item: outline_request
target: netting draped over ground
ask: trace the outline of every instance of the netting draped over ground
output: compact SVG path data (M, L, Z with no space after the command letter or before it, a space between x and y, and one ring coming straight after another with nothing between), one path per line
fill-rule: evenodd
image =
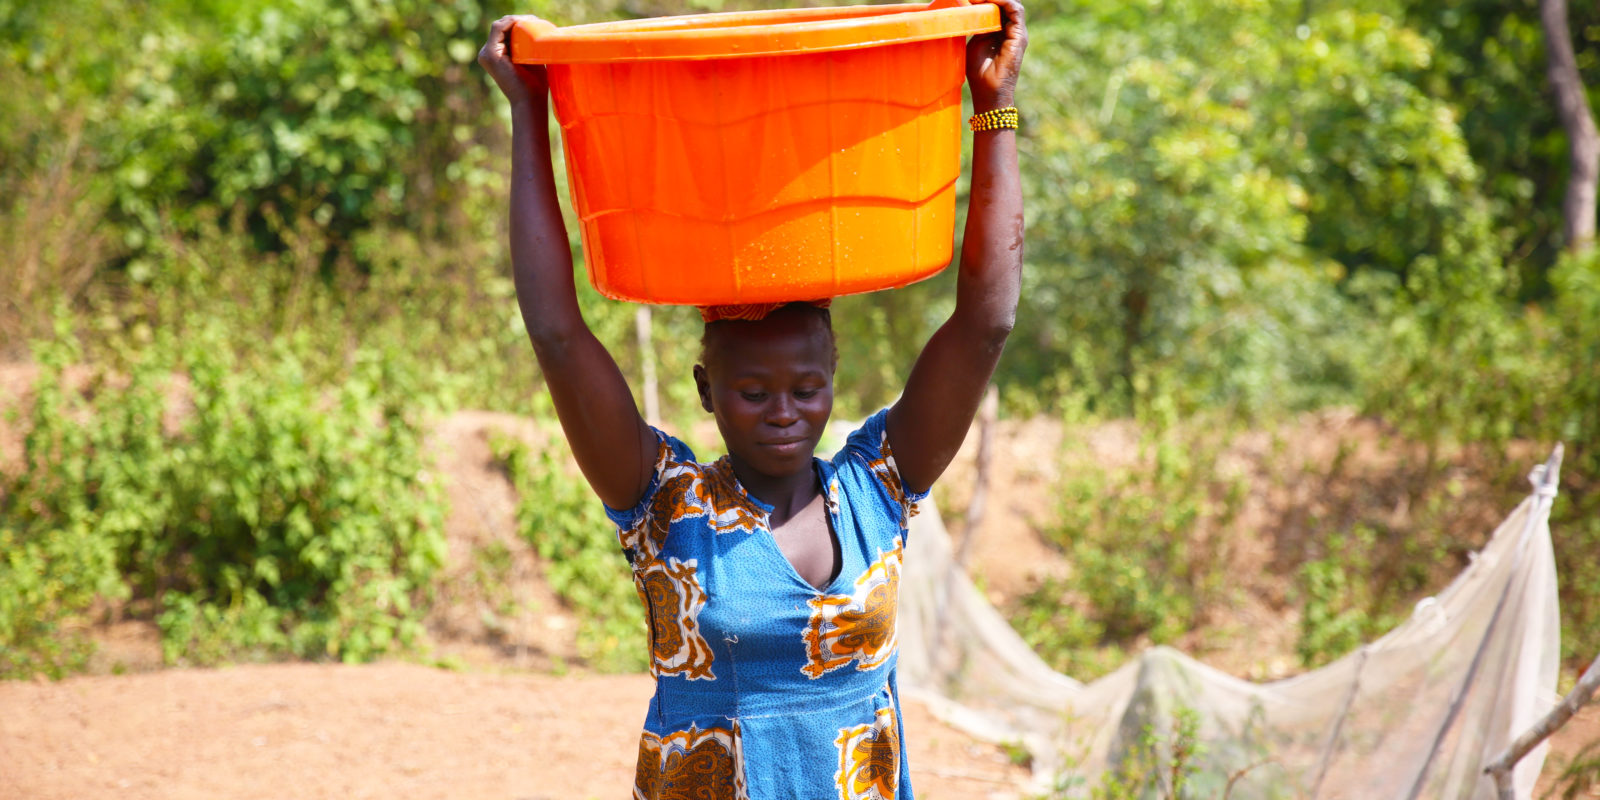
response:
M1094 683L1083 684L1046 667L953 562L950 540L931 501L913 521L902 585L899 637L901 684L951 722L987 739L1021 743L1032 753L1040 788L1055 788L1067 797L1085 797L1103 772L1133 758L1142 741L1170 742L1180 709L1189 709L1198 720L1199 774L1189 782L1191 797L1220 797L1232 776L1231 798L1493 799L1493 783L1481 773L1484 765L1558 701L1559 625L1555 568L1548 523L1560 460L1560 450L1530 476L1535 490L1501 523L1483 550L1443 592L1418 604L1410 618L1383 637L1320 669L1281 681L1259 685L1227 675L1166 647L1155 648ZM1519 797L1528 797L1545 756L1543 745L1520 762L1514 775Z

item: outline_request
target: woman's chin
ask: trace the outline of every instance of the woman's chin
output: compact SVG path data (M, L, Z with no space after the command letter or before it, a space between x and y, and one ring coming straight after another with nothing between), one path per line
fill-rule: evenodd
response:
M768 444L757 444L753 455L757 458L750 459L751 465L763 473L771 477L784 477L810 469L816 443L808 440L795 442Z

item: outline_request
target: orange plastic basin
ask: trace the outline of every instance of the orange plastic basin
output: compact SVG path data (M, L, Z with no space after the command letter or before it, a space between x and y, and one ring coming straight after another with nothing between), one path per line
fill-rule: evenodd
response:
M952 258L965 36L1001 27L996 6L943 0L936 3L708 14L566 27L520 24L512 32L513 61L547 64L591 281L606 296L640 302L707 305L813 299L901 286L939 272Z

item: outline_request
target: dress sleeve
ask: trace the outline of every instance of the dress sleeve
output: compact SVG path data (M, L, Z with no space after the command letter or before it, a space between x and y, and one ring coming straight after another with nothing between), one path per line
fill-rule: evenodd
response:
M929 491L909 492L903 481L886 436L887 409L883 409L870 416L850 437L834 462L841 465L848 463L864 472L885 503L897 516L902 528L917 511L918 503L929 495Z
M634 506L626 510L604 506L607 517L618 527L619 537L625 554L631 564L636 558L637 537L629 534L641 531L650 523L657 496L661 489L665 473L673 463L694 463L695 458L691 449L681 441L658 429L651 427L658 440L655 466L649 483L644 493Z

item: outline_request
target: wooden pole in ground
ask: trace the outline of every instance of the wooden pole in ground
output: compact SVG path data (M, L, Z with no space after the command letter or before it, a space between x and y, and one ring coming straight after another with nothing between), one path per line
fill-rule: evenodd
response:
M1516 763L1541 742L1550 736L1572 718L1582 707L1594 699L1596 693L1600 688L1600 657L1597 657L1580 678L1572 691L1540 721L1522 734L1496 759L1485 768L1485 773L1491 775L1495 783L1499 800L1515 800L1512 773Z
M656 366L652 332L652 309L647 305L642 304L637 308L635 318L637 343L642 372L643 415L649 424L658 426L661 424Z
M1557 114L1568 138L1570 170L1563 206L1565 247L1574 252L1581 252L1593 247L1596 227L1597 188L1600 184L1600 134L1587 100L1587 92L1576 60L1569 27L1566 0L1538 0L1541 24L1546 40L1547 76L1555 97Z
M960 649L951 645L950 638L953 634L953 626L949 624L950 608L957 583L957 574L964 570L984 514L992 453L993 430L998 408L998 390L992 383L988 388L981 405L978 419L979 431L979 444L975 472L973 494L966 513L962 541L947 566L942 590L937 594L934 630L935 639L933 672L941 679L959 670L962 657Z
M962 542L955 557L955 565L964 569L986 510L986 504L993 445L993 434L998 408L998 388L991 383L987 390L980 408L979 421L979 443L973 492L965 517Z

